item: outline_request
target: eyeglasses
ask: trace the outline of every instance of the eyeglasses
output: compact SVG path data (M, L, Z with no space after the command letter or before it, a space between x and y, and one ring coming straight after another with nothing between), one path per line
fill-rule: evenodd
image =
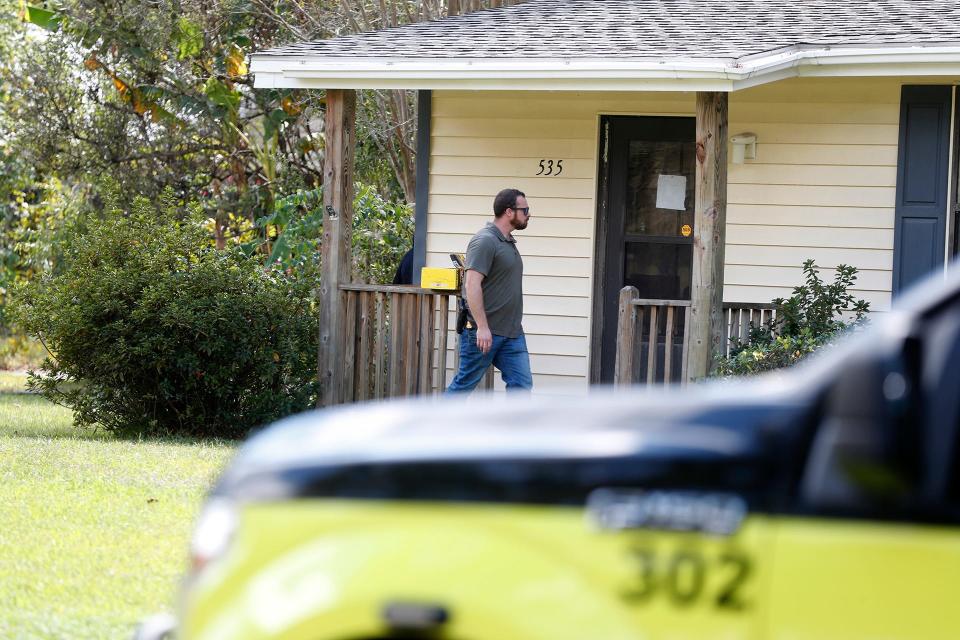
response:
M530 215L530 207L512 207L513 210L517 212L522 212L525 216L529 217Z

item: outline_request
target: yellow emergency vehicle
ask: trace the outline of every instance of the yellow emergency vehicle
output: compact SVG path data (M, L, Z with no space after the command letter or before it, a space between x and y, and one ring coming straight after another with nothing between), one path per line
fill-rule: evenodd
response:
M596 393L588 397L394 402L317 412L283 421L250 440L216 486L198 524L176 637L193 640L245 639L362 640L415 637L454 640L682 640L690 639L897 640L960 639L960 471L960 279L927 290L856 339L797 371L753 382L651 392Z

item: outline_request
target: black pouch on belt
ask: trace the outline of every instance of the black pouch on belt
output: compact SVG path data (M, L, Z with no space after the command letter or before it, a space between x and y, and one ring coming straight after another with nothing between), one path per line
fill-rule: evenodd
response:
M458 298L458 311L456 321L456 334L462 334L467 322L468 313L466 305L463 298Z

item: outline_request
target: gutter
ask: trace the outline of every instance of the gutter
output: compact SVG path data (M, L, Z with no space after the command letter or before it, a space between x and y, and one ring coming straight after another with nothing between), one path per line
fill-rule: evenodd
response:
M304 55L253 54L251 72L255 74L255 86L263 88L436 89L615 90L734 91L791 77L898 76L906 75L955 76L960 80L960 42L926 45L800 45L740 58L680 59L526 58L467 59L427 58L345 58Z

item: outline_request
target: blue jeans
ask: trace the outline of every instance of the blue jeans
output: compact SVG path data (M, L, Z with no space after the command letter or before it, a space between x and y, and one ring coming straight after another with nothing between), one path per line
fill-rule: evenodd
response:
M533 384L526 341L523 333L516 338L494 335L491 349L484 355L476 345L476 329L465 329L460 338L460 351L459 370L447 390L448 394L470 392L479 384L491 363L501 371L502 378L508 391L529 391Z

